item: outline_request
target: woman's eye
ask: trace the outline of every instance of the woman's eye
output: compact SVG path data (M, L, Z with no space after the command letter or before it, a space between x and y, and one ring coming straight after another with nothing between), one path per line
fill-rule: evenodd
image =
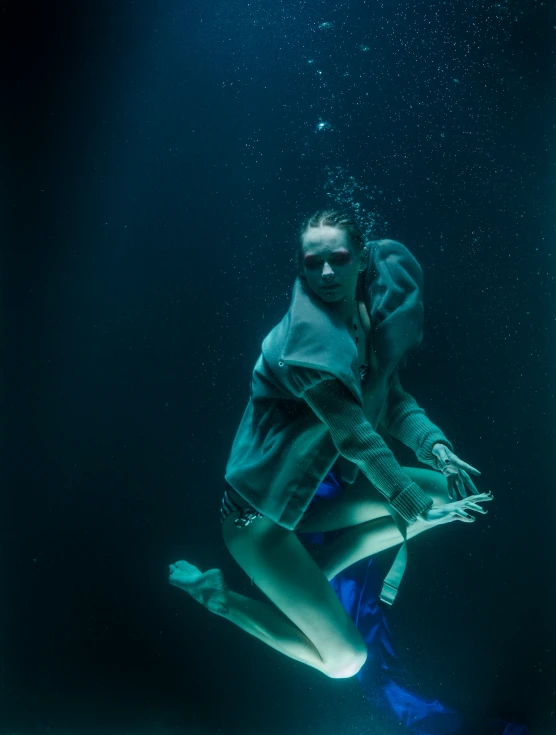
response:
M308 257L304 261L305 268L309 269L313 269L317 268L322 265L322 262L319 262L316 258L312 258Z
M327 262L334 265L344 265L351 261L351 257L349 253L346 252L332 253L327 259ZM320 257L307 256L304 260L304 266L308 269L313 269L322 268L324 260Z
M333 263L341 265L348 263L350 261L350 257L349 253L338 253L331 256L330 261Z

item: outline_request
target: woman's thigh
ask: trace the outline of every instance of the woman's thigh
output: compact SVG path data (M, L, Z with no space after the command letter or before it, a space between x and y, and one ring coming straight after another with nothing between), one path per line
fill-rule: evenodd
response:
M366 657L366 646L359 632L346 612L325 576L294 533L283 528L266 518L260 517L243 529L233 525L238 513L232 513L223 524L223 534L226 545L233 557L251 579L283 614L302 631L315 646L325 665L329 664L333 671L353 669L353 673L359 670Z
M364 474L360 472L355 482L351 485L346 485L343 491L334 499L320 498L314 501L305 520L297 530L310 533L330 531L357 525L376 519L390 515L387 501L370 482ZM435 505L442 504L449 502L446 479L440 472L423 468L403 467L405 473L426 492L432 497Z

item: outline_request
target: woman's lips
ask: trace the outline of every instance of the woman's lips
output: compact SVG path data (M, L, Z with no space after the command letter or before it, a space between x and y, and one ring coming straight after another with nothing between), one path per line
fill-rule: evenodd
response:
M327 286L323 286L322 289L328 291L334 290L335 289L339 287L339 284L332 284L334 285Z

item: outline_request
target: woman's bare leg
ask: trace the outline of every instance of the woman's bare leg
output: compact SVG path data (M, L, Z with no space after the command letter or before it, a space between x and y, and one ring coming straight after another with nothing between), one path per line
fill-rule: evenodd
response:
M261 602L227 590L223 598L223 579L218 569L203 573L186 562L178 562L170 567L170 582L188 592L210 610L228 619L248 633L289 657L309 665L332 678L346 678L355 675L365 662L367 654L366 645L354 624L345 611L324 574L293 532L285 530L266 518L258 518L245 528L235 526L234 521L238 514L233 512L225 521L223 527L224 540L233 557L270 601Z
M325 576L329 580L354 563L400 544L402 540L402 536L391 517L385 517L366 522L348 530L330 544L310 551L313 557ZM410 539L431 527L417 521L407 529L407 538Z
M314 548L311 552L317 563L329 580L346 568L360 560L371 556L401 543L402 537L387 509L386 503L378 495L364 476L360 476L352 488L347 488L336 500L322 501L320 512L315 512L303 528L304 532L327 530L330 524L339 520L346 526L350 526L347 530L328 545ZM426 492L432 497L435 504L441 504L449 502L446 480L441 473L425 469L404 467L405 472ZM407 529L408 540L429 529L430 525L417 521ZM362 523L360 519L371 516Z
M228 590L220 570L215 569L202 573L194 566L184 561L179 561L170 566L170 583L186 591L210 611L228 619L250 634L279 651L299 661L320 669L322 668L322 660L316 648L306 636L276 607L268 603L262 602Z
M366 660L367 651L364 641L339 601L327 579L358 560L401 542L401 537L389 515L385 503L370 485L348 488L337 501L326 501L326 516L321 523L313 518L304 530L329 530L352 526L332 544L324 549L324 556L317 562L303 546L293 531L287 531L266 518L258 518L246 528L237 528L234 523L238 513L230 513L223 526L224 539L231 554L252 580L268 598L270 602L261 602L227 590L219 569L203 573L185 562L178 562L170 567L170 582L191 594L210 610L228 619L242 629L288 657L304 663L334 678L344 678L354 676ZM445 488L442 475L426 470L410 470L406 470L413 480L434 497L443 495ZM414 526L409 535L419 532L418 526Z

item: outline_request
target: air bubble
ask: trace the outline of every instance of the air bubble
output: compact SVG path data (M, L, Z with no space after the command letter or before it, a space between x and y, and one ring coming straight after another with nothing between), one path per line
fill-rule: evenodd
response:
M315 129L315 132L330 132L334 129L333 128L331 124L325 121L320 121L317 125Z

